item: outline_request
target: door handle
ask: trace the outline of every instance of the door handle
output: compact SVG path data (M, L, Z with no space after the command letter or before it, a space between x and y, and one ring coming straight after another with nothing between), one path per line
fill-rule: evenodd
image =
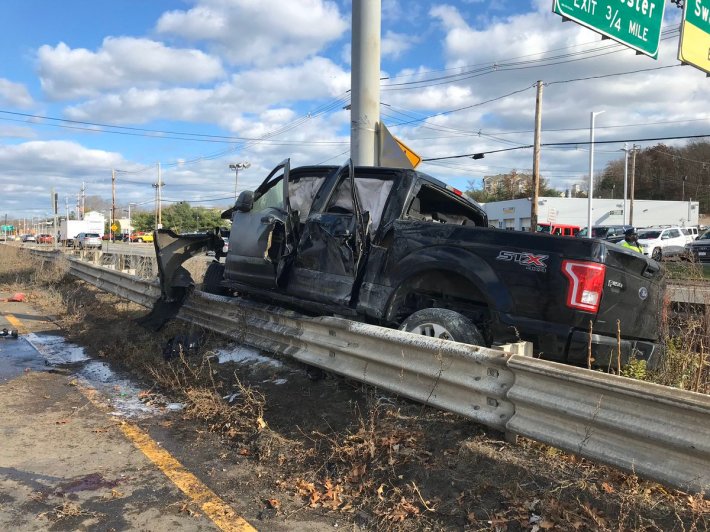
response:
M261 218L261 223L264 224L270 224L274 223L276 219L275 218L274 216L265 216Z

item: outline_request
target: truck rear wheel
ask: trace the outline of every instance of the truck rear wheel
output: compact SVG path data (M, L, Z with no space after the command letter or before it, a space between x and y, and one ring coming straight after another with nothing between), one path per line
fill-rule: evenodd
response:
M228 295L229 291L225 287L221 286L221 282L224 276L224 264L217 262L213 262L208 266L203 279L203 291L217 295Z
M454 311L440 308L426 308L413 313L400 325L400 330L406 331L425 336L449 340L474 345L485 346L486 342L478 327L468 318Z
M655 248L652 253L652 258L657 261L661 261L663 257L663 253L661 249L659 248Z

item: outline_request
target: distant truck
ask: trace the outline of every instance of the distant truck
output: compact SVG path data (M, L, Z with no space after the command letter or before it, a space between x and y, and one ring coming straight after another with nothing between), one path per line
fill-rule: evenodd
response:
M62 220L60 224L59 242L65 246L72 246L75 238L79 233L96 233L100 235L104 233L103 221L86 219L84 220Z
M537 232L555 235L560 236L576 236L579 232L581 228L579 226L563 224L551 223L539 223L537 227Z

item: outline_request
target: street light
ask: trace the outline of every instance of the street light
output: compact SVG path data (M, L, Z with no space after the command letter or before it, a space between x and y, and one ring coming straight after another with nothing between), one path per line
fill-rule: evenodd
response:
M236 203L237 197L237 190L238 174L240 169L247 169L252 165L248 162L241 162L237 163L229 164L229 168L235 171L235 181L234 198Z
M589 174L588 207L588 214L587 237L592 238L592 213L593 191L593 181L594 159L594 133L595 117L598 115L603 113L604 111L590 112L590 154L589 163L590 167Z

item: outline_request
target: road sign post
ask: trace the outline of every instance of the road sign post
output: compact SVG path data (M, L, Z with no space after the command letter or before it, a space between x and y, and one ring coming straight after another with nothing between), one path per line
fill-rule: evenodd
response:
M681 25L681 35L679 47L678 58L681 62L690 64L703 71L710 76L710 0L686 0L683 12L683 19Z
M553 12L621 43L639 52L656 59L658 55L664 11L664 0L553 0Z

